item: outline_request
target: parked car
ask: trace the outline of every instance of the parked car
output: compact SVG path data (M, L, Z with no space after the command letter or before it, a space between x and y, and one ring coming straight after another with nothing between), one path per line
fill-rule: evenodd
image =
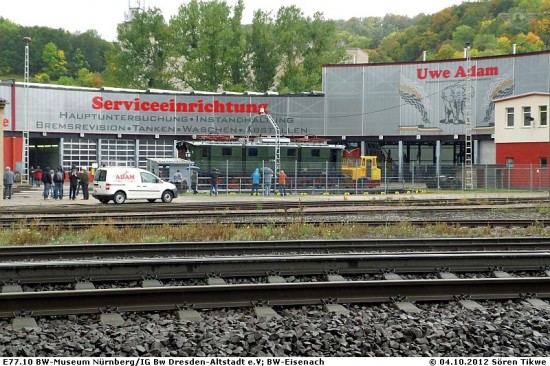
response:
M128 200L134 200L145 199L150 202L154 202L159 199L166 203L171 202L177 195L177 189L174 184L164 181L157 176L146 170L138 168L122 167L101 167L95 172L93 190L92 196L103 203L108 203L111 199L117 204L121 204Z

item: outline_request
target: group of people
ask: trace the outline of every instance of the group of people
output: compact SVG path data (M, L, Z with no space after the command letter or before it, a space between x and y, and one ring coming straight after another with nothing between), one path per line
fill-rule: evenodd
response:
M269 168L263 168L263 196L269 196L271 191L271 186L273 175L273 170ZM252 190L251 195L259 195L259 187L262 179L262 175L260 172L260 168L256 168L252 175ZM287 195L286 188L286 182L288 177L285 172L281 169L278 174L278 183L279 193L282 197Z
M271 191L271 186L274 173L272 169L266 167L262 169L263 175L263 196L269 196ZM213 168L210 173L210 189L209 194L218 196L218 183L220 172L218 168ZM259 188L262 181L262 175L259 168L256 168L252 175L252 190L251 195L259 195ZM279 193L282 197L287 195L286 185L288 177L282 168L278 174L278 185ZM194 169L190 175L191 189L195 195L197 194L198 174ZM174 181L179 190L179 188L183 181L183 177L180 171L178 169L174 176Z
M56 170L46 167L43 171L38 165L37 168L32 167L29 171L29 181L30 185L40 187L41 183L44 186L42 195L46 201L49 198L62 200L64 195L64 184L66 180L66 173L60 166ZM74 200L79 193L79 189L82 188L83 197L84 201L89 199L89 176L86 169L78 170L74 165L68 174L69 188L69 199ZM13 185L15 181L15 174L10 167L6 167L4 174L3 181L4 186L3 195L3 199L11 199L13 191Z
M174 182L178 190L178 192L182 192L183 190L183 185L184 181L183 176L179 169L178 169L174 175ZM191 189L195 195L196 194L198 193L197 189L198 177L197 171L193 170L190 177Z
M44 200L50 199L57 199L62 200L64 195L64 185L67 173L60 166L55 170L46 167L42 173L40 180L44 184L43 194ZM83 199L88 201L89 197L89 176L87 170L83 168L80 170L73 166L68 174L69 188L69 200L76 200L76 197L79 193L80 188L82 189ZM36 172L35 171L34 177L35 182L38 178Z

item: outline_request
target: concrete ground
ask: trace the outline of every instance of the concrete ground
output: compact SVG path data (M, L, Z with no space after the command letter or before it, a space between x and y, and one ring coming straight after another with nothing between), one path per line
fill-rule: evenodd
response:
M341 194L289 195L282 197L273 194L269 196L252 196L247 193L238 194L221 192L218 196L210 196L207 191L203 191L198 194L184 193L175 198L173 202L177 203L192 202L240 202L285 201L350 201L379 200L396 200L394 201L420 199L424 200L446 198L459 198L471 200L481 200L494 197L527 197L540 198L541 203L548 203L550 195L548 191L501 192L493 193L476 191L472 192L465 191L458 193L442 190L438 193L410 192L395 194ZM64 187L64 196L62 200L48 199L44 200L42 195L43 187L16 187L11 199L0 200L0 207L5 207L25 205L39 206L66 205L102 205L99 201L93 198L90 191L90 200L83 200L82 191L74 201L68 198L69 187L67 183ZM160 199L153 204L162 204ZM126 202L146 202L145 200ZM111 200L108 205L114 205Z

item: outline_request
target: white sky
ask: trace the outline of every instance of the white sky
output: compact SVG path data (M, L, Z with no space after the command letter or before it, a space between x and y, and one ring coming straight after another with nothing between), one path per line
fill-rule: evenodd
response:
M0 7L0 16L23 26L44 26L54 28L62 28L70 32L84 32L90 29L96 29L101 37L109 41L115 41L117 34L116 29L118 24L122 22L130 4L140 2L142 7L159 8L167 21L176 14L180 4L187 4L188 0L2 0ZM326 19L348 19L354 17L383 16L390 13L412 17L420 13L432 14L452 5L459 4L464 0L309 0L244 0L245 8L243 18L243 24L251 23L253 12L258 9L271 12L274 17L280 7L285 6L295 5L301 9L305 16L311 16L317 11L321 11ZM237 0L225 0L228 5L233 6Z

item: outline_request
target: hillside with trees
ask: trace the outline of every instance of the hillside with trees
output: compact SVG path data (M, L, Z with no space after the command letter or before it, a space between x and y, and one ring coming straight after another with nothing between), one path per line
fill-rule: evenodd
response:
M547 50L550 44L550 0L482 0L449 7L434 14L420 14L413 18L392 14L381 17L361 17L338 21L326 19L321 12L306 18L297 6L281 7L275 15L261 10L255 10L252 24L242 25L243 0L231 7L223 0L204 1L192 0L181 5L177 14L167 21L156 7L138 12L131 21L119 24L117 42L104 41L95 31L73 34L64 30L41 27L23 27L0 17L0 79L22 79L24 63L24 37L32 37L30 60L31 79L36 82L95 87L105 86L129 88L217 91L221 90L241 92L247 90L289 93L321 89L321 65L346 62L345 48L361 48L369 54L369 63L420 61L424 50L428 60L462 58L465 45L470 43L472 57L511 54L515 44L517 54Z

